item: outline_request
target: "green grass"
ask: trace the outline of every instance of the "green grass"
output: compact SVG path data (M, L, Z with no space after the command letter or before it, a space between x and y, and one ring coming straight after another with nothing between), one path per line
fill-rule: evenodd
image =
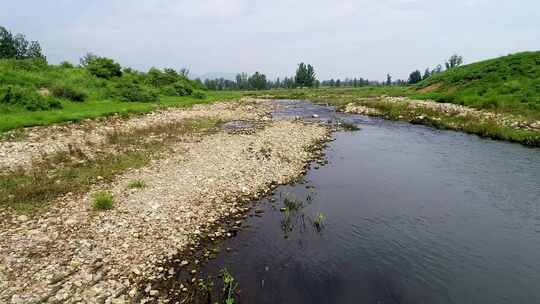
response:
M114 200L114 199L111 193L105 191L101 191L101 192L94 193L93 197L93 201L92 205L95 210L109 210L113 208Z
M146 182L143 180L137 179L129 182L128 187L128 188L133 189L139 189L146 188Z
M159 71L152 73L130 73L126 72L120 77L105 79L94 76L87 69L80 67L71 68L58 65L49 65L41 61L29 60L15 60L1 59L0 64L0 133L10 130L25 127L44 125L108 116L115 114L128 115L147 112L166 107L187 107L196 104L205 104L217 101L236 100L244 95L240 92L203 92L201 85L180 75L172 76ZM179 84L188 90L181 94L174 90L174 84ZM153 96L157 98L146 99L145 96Z
M237 100L244 95L240 92L224 92L207 92L207 99L199 99L190 96L182 97L162 97L160 101L155 103L142 103L132 102L130 103L110 100L102 101L88 101L79 103L64 101L62 109L45 111L37 111L33 112L22 110L10 110L10 112L0 112L0 132L3 132L23 127L46 125L65 122L77 122L86 119L111 116L115 114L128 115L140 113L145 113L163 108L176 107L189 107L198 104L206 104L218 101Z
M485 109L498 112L517 114L534 119L540 119L540 51L535 52L524 52L462 66L430 77L417 85L418 91L410 96L419 99L432 99L439 102L446 102L459 104L481 109Z

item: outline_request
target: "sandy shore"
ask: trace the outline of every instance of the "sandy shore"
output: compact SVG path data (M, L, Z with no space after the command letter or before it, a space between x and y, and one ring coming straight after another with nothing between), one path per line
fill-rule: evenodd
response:
M159 267L183 250L196 238L222 219L244 211L251 205L244 199L268 190L271 184L284 184L301 175L307 162L313 158L313 146L329 137L329 130L321 125L290 121L271 121L268 116L271 106L267 101L251 101L242 103L199 106L189 110L162 111L126 120L114 119L99 122L89 121L82 124L30 129L22 141L0 143L0 155L9 155L0 167L29 166L41 155L65 149L71 144L78 144L89 153L95 145L88 142L102 142L107 131L113 129L138 128L147 124L157 124L194 117L215 117L222 120L248 119L259 126L247 132L219 132L176 143L165 156L143 168L126 172L120 175L111 184L96 184L88 193L64 196L52 202L46 211L31 216L15 214L7 209L0 212L0 303L128 303L140 295L157 296L156 290L147 290L140 283L170 271L179 271ZM91 208L92 193L103 190L109 191L114 195L115 204L113 210L97 211ZM129 190L128 183L135 179L144 181L147 187Z

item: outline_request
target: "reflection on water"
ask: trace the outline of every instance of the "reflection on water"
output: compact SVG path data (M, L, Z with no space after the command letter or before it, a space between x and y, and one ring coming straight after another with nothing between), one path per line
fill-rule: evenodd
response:
M226 266L239 282L238 303L540 303L540 211L540 150L458 133L358 116L336 114L329 109L307 104L293 104L283 101L293 107L275 114L279 119L293 116L312 117L315 112L322 120L337 117L360 124L362 131L351 133L338 133L326 151L329 164L317 170L310 170L305 178L306 183L280 187L275 195L260 202L258 207L266 210L263 216L249 217L249 227L222 245L234 250L222 253L204 267L203 273L214 275ZM315 223L321 213L324 217L320 230Z

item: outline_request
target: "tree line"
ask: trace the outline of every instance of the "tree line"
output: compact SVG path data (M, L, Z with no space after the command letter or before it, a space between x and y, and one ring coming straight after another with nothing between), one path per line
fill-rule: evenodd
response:
M24 35L19 33L14 35L8 30L0 25L0 59L39 59L46 60L46 57L42 54L42 49L38 41L28 41Z
M267 79L266 75L259 72L249 75L246 73L241 73L237 74L235 80L231 80L223 78L213 79L205 79L203 83L209 90L259 90L283 88L291 89L292 88L305 87L310 88L315 87L319 87L321 84L317 77L314 67L310 64L306 64L302 62L298 64L295 76L290 77L278 78L274 81Z

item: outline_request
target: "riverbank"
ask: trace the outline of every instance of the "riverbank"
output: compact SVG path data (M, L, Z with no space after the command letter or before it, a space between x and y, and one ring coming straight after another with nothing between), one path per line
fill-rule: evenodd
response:
M393 97L381 96L383 97L363 99L337 107L340 111L351 113L382 117L387 119L403 121L430 126L440 129L454 130L494 139L520 143L527 146L540 147L540 121L528 119L515 115L478 110L459 105L429 101L414 100L404 97Z
M10 205L19 192L2 195L3 203L0 226L0 258L0 301L8 303L84 302L93 303L125 303L136 297L156 296L156 291L140 284L171 270L159 267L189 247L199 236L213 232L220 220L250 208L249 199L268 191L272 185L287 183L303 173L306 163L317 154L313 147L328 138L330 130L318 124L308 124L297 121L272 121L269 116L272 104L258 100L245 100L244 102L199 106L187 111L178 110L158 112L110 124L99 124L72 130L36 129L34 134L12 142L21 155L21 169L31 173L47 157L27 148L37 144L52 147L49 156L69 151L73 144L72 140L81 145L81 159L76 158L76 153L69 153L67 158L54 158L60 168L77 169L76 163L92 164L102 160L101 153L120 157L139 149L142 155L151 154L146 160L133 166L128 164L107 176L93 176L85 188L77 187L67 192L71 184L65 184L62 178L50 178L68 188L52 193L43 199L44 206L23 215ZM113 208L109 210L97 210L92 207L96 194L105 191L113 196ZM2 183L3 191L11 191L14 184ZM112 143L118 144L110 151L101 148ZM144 145L135 139L144 135ZM7 151L11 148L2 141L2 147ZM151 150L159 143L163 143L157 151ZM229 123L239 120L244 123L240 124ZM188 132L179 132L188 126Z
M454 130L499 140L514 142L529 146L540 147L540 119L538 115L516 113L484 109L479 109L451 103L442 103L431 100L423 100L413 99L417 92L411 87L365 87L363 88L318 89L267 91L256 94L259 98L276 99L292 99L309 100L317 103L337 106L338 111L381 117L392 120L404 121L431 126L437 128Z

